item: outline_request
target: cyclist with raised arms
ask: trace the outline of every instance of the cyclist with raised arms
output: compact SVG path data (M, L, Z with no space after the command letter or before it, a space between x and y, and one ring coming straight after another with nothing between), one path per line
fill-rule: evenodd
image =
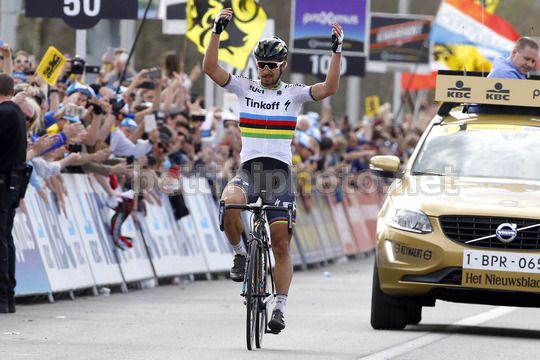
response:
M234 15L231 8L225 8L216 16L210 41L204 57L203 70L214 82L237 95L239 100L242 149L240 154L241 166L236 176L228 183L223 192L222 197L226 204L250 203L255 201L262 190L266 191L264 203L280 206L286 206L295 201L295 197L290 174L292 161L291 144L295 129L297 117L304 102L321 100L336 93L339 85L341 52L344 37L342 27L336 23L332 24L332 57L325 81L311 86L300 84L287 84L280 80L287 65L288 48L284 41L277 37L261 39L253 50L257 63L259 81L231 74L218 65L218 54L220 35ZM274 276L276 285L276 304L268 325L271 331L276 334L285 328L284 313L293 271L290 249L291 235L288 230L285 213L269 211L267 214L273 253L275 258ZM228 209L224 218L224 230L234 250L233 264L230 274L232 280L240 282L244 280L245 265L247 252L241 240L243 228L239 210Z

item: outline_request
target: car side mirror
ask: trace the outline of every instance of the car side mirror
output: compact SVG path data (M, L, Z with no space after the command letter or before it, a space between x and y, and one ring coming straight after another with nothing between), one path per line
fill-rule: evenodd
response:
M401 178L404 174L399 170L400 164L400 160L397 156L383 155L379 155L377 156L373 156L370 160L370 170L383 177L397 178Z

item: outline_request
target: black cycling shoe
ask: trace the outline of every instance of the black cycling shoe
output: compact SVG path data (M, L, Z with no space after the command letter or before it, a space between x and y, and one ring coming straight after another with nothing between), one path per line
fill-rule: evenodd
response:
M232 267L230 271L230 279L236 282L240 282L244 281L245 268L246 264L246 256L244 255L239 254L235 254L233 259L233 263Z
M275 334L279 334L285 327L285 324L284 315L280 310L276 309L275 309L272 314L272 318L271 319L268 323L268 329L269 327L271 333Z

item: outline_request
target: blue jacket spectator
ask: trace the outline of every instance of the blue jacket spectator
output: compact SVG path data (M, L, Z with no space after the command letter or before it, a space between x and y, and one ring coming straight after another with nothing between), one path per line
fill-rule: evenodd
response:
M537 42L533 38L527 37L521 37L516 43L511 55L507 58L502 58L502 57L495 59L491 70L487 77L490 78L501 78L524 79L529 72L535 70L539 47Z

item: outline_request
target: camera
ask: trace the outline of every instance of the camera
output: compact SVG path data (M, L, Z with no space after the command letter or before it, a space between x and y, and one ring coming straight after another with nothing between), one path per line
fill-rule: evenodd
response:
M111 109L113 114L115 115L119 115L121 112L121 111L125 105L125 101L123 99L113 98L109 100L109 101L112 107Z
M86 108L89 108L91 105L93 108L93 112L95 115L99 115L104 114L104 110L103 109L98 102L92 99L87 102Z
M63 113L67 116L80 118L83 116L84 112L84 107L77 106L74 104L67 103L65 107L65 112Z
M191 117L192 121L197 122L204 122L206 118L206 115L202 114L192 114Z
M84 73L85 67L85 60L77 56L70 60L72 64L70 74L74 74L81 75Z
M92 104L94 103L90 104L93 106L93 111L95 115L100 115L104 113L103 109L100 105L96 104Z
M150 79L157 79L161 78L161 70L159 69L151 69L151 70L147 72L146 77Z

